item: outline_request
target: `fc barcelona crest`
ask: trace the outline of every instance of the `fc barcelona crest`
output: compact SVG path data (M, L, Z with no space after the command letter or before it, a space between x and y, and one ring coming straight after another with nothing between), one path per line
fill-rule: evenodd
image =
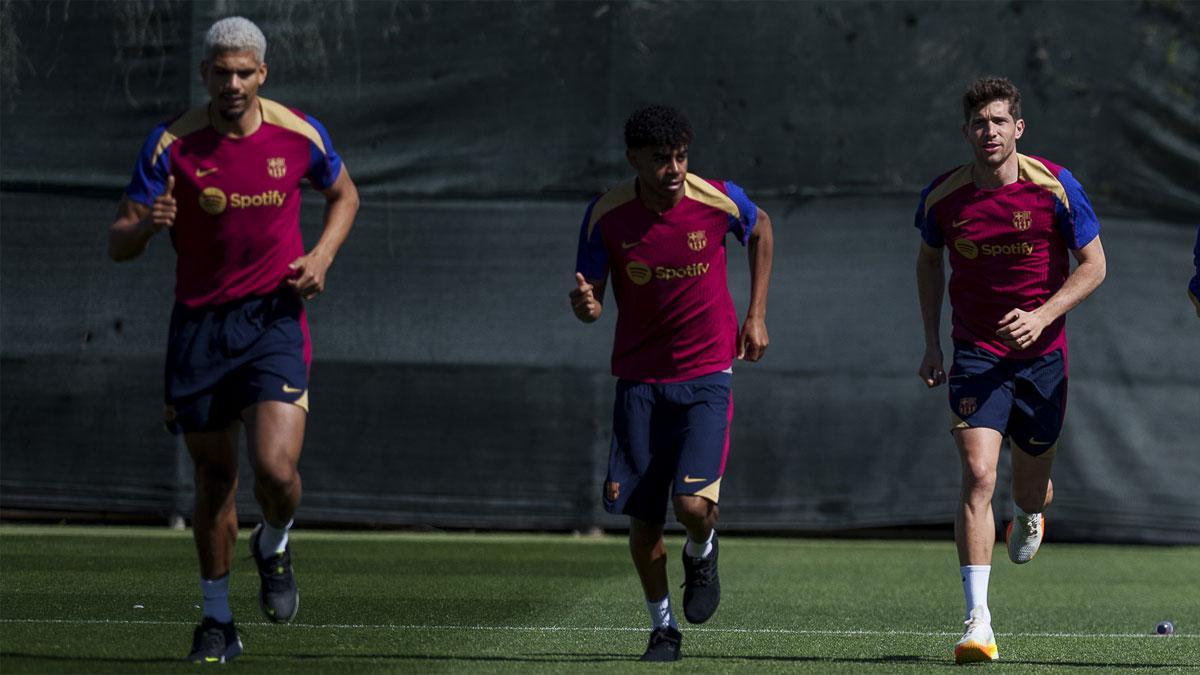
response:
M1023 231L1030 229L1032 222L1031 211L1013 211L1013 225L1016 230Z
M703 250L707 244L707 240L705 230L688 232L688 245L690 249L697 252Z
M605 500L611 503L615 502L619 499L620 493L620 482L609 481L605 483Z
M268 165L267 169L270 176L277 179L282 178L286 175L287 169L285 159L284 157L274 157L268 159Z
M977 409L977 401L975 397L964 397L959 400L958 409L961 417L967 417L973 414Z

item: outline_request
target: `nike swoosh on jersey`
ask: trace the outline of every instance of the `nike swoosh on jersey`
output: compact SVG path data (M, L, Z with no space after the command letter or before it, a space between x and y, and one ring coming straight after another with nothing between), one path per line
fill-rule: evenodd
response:
M637 246L642 242L640 240L630 243L622 242L622 249L627 250Z
M209 169L201 168L197 168L194 175L198 178L201 178L216 172L219 170L219 167L207 168Z
M970 222L972 219L965 219L959 221L953 222L951 225L952 228L958 228Z

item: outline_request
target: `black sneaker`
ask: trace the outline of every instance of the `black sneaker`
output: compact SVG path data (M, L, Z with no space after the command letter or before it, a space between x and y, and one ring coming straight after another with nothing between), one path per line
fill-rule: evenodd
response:
M680 649L682 637L680 631L670 626L664 626L653 630L650 635L649 642L644 654L640 657L640 661L653 661L657 662L676 661L680 659Z
M717 534L714 530L712 538L712 549L708 557L700 559L688 555L685 547L683 554L683 565L686 579L682 585L685 589L683 603L684 615L688 622L695 624L705 623L715 612L720 602L720 583L718 573L718 539Z
M250 543L253 558L257 567L261 582L258 599L261 612L270 622L283 623L290 621L294 616L298 608L299 600L298 592L292 569L289 543L283 552L266 558L260 555L258 543L263 525L259 524L251 534Z
M221 664L233 659L242 653L243 649L242 643L233 622L221 623L210 617L204 617L200 625L195 628L193 638L192 649L188 657L189 662L201 664Z

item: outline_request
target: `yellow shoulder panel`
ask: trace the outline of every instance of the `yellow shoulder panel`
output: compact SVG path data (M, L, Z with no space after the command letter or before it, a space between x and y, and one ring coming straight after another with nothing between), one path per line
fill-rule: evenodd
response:
M587 228L587 239L591 238L595 224L604 215L615 208L636 198L635 178L611 189L597 200L591 212Z
M925 205L925 214L927 215L932 207L935 203L968 183L972 182L971 164L966 164L955 171L929 193L926 198Z
M1018 153L1019 167L1020 176L1053 194L1069 209L1069 204L1067 194L1062 184L1049 170L1045 165L1035 159Z
M315 144L323 154L328 154L323 141L315 127L282 104L260 97L263 115L263 121L303 135Z
M740 210L734 201L702 178L689 173L685 177L685 196L726 213L735 218L741 218Z
M164 131L157 144L151 160L151 166L155 165L163 152L177 139L209 126L208 108L207 104L190 109L182 115Z

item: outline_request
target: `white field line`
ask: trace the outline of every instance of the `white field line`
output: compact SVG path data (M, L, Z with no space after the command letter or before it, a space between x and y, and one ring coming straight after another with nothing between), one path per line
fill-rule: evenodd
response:
M315 624L293 623L278 627L283 629L427 631L559 632L589 632L594 633L617 632L647 632L645 627L596 626L592 627L463 625L445 624ZM688 632L767 635L825 636L904 636L935 637L960 636L959 632L937 631L883 630L818 630L775 628L737 628L687 627ZM0 624L97 625L170 625L193 626L195 622L181 621L93 619L0 619ZM1165 639L1155 634L1127 633L1021 632L1013 633L997 632L996 636L1046 638L1136 638ZM1200 635L1173 635L1169 639L1198 639ZM264 622L241 623L241 625L269 625Z

